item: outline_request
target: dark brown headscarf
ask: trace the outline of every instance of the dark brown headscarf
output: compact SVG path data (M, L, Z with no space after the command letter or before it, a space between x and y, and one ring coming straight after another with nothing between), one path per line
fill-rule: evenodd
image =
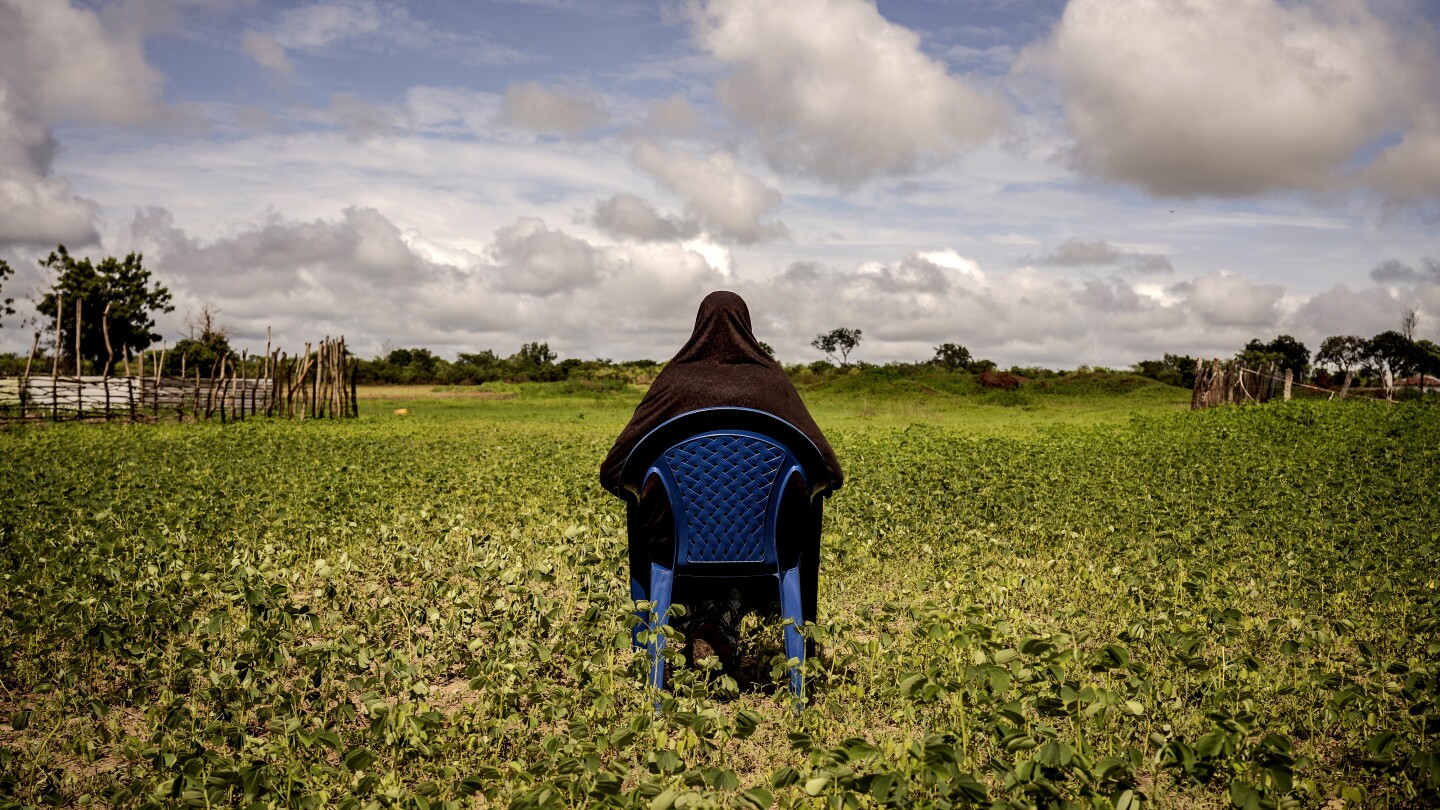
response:
M830 475L830 489L838 489L844 478L838 459L781 367L763 350L753 334L748 309L742 298L733 292L717 291L707 296L700 305L692 335L657 377L600 467L601 485L619 496L624 483L619 476L626 459L639 441L654 428L674 417L696 409L712 407L744 407L765 411L790 423L812 440L823 456Z

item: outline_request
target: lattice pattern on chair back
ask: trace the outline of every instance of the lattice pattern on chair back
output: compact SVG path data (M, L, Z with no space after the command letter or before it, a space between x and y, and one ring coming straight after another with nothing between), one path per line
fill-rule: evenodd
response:
M674 474L685 508L689 538L689 562L759 562L765 559L765 524L768 504L777 476L787 455L784 449L764 440L750 436L721 435L699 437L675 446L664 453L664 459Z

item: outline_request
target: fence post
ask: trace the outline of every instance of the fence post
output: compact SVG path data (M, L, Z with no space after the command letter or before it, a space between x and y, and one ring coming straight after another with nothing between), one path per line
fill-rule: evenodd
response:
M21 379L19 396L20 406L20 416L22 420L25 418L26 408L25 402L28 391L28 384L31 372L31 366L41 333L37 328L32 339L32 345L27 360L23 377Z

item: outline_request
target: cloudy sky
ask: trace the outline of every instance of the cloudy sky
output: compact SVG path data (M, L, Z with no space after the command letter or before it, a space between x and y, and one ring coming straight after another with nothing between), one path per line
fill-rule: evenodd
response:
M865 330L858 360L925 360L939 342L958 342L1004 365L1125 365L1166 352L1228 357L1250 338L1290 333L1315 348L1325 335L1394 329L1406 307L1420 308L1419 336L1440 340L1440 7L1430 0L786 0L479 0L267 2L263 0L0 0L0 253L18 272L4 287L20 311L0 327L0 352L28 350L30 298L48 282L35 263L58 243L91 257L139 251L178 304L159 324L171 342L184 335L183 315L209 303L240 346L262 347L267 325L286 348L342 332L363 355L401 346L511 354L525 341L546 341L564 357L667 358L680 344L706 291L732 288L749 300L758 332L787 362L818 360L809 340L838 325Z

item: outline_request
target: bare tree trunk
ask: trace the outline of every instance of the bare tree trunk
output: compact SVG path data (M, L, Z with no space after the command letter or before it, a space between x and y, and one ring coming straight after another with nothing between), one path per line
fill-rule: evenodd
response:
M1289 402L1291 399L1293 378L1294 374L1293 369L1285 369L1283 400Z

